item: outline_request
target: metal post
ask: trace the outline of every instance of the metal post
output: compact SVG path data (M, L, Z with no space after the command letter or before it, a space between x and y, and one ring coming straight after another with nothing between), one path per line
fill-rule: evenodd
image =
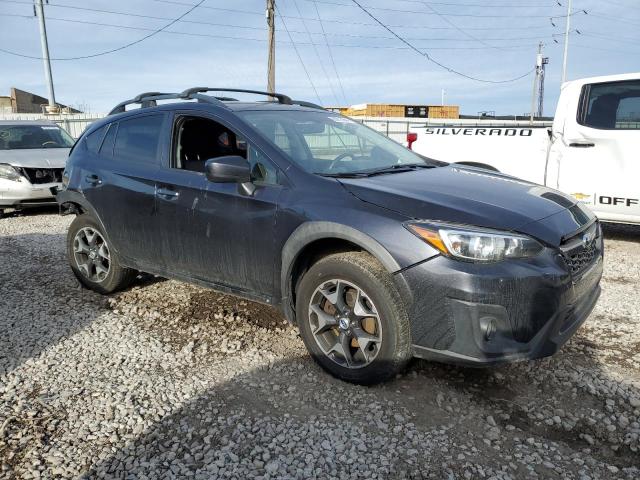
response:
M268 37L268 80L267 91L270 93L275 93L275 0L267 0L266 2L267 6L266 13L267 22L269 30Z
M535 69L535 73L533 83L531 104L530 115L530 123L533 123L534 119L536 105L538 81L540 72L541 61L542 55L541 55L543 44L541 41L538 46L538 52L536 56Z
M42 54L45 73L48 89L48 103L49 107L48 110L55 111L56 109L56 103L52 76L47 37L44 13L43 0L36 0L36 13L39 21L39 25L41 41Z
M549 63L549 57L542 57L541 59L539 76L538 85L538 108L537 115L539 119L543 116L544 98L545 69L545 65Z
M568 0L566 20L565 36L564 43L563 65L562 72L562 78L561 83L563 85L566 80L567 60L568 56L568 50L570 27L570 22L572 11L571 13L572 7L572 0Z

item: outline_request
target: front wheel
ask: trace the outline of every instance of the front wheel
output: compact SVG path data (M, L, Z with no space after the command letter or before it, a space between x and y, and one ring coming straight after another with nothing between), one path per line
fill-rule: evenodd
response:
M84 214L76 217L69 227L67 238L67 250L68 260L73 272L83 286L103 294L108 294L126 287L136 277L136 271L121 266L117 255L107 241L106 236L97 221L88 215Z
M358 251L328 255L316 263L306 272L297 290L296 313L301 333L307 349L320 366L338 378L358 384L375 384L391 378L403 370L411 355L411 346L409 324L404 305L389 273L370 255Z

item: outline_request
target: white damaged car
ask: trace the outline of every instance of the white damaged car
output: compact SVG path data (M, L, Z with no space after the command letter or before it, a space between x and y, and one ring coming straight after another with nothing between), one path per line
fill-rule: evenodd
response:
M48 121L11 121L0 121L0 217L8 208L21 209L34 206L53 205L56 201L52 192L61 185L62 175L69 152L74 143L73 138L56 124Z

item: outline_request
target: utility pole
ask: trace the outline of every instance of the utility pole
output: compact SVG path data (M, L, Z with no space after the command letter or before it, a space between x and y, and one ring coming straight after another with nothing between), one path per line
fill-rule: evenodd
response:
M540 66L542 55L542 51L543 43L539 42L538 48L538 52L536 56L535 71L533 82L531 103L530 116L530 123L533 123L534 119L535 110L536 104L536 97L538 82L540 71Z
M566 19L564 46L563 63L561 84L563 84L566 80L567 61L568 55L568 50L570 27L570 21L572 13L572 0L568 0Z
M35 0L35 7L37 18L38 16L41 41L42 54L44 67L48 90L48 105L47 110L49 113L53 113L57 111L57 107L56 103L50 62L44 11L43 0Z
M269 93L275 93L275 0L266 0L266 17L269 31L268 32L268 76L267 89Z

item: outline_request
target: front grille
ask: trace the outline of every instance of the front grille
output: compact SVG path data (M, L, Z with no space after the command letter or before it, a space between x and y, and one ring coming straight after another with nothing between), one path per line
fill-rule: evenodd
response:
M575 275L580 273L593 263L598 254L598 250L596 246L596 239L590 243L590 244L579 251L567 257L566 260L568 266L572 274Z
M22 168L23 175L33 184L37 184L58 183L62 182L62 178L63 168Z
M598 259L600 252L601 232L598 224L594 223L589 229L567 240L562 247L564 259L572 275L575 276L580 274L593 264ZM590 240L586 243L584 241L585 235L590 236Z

